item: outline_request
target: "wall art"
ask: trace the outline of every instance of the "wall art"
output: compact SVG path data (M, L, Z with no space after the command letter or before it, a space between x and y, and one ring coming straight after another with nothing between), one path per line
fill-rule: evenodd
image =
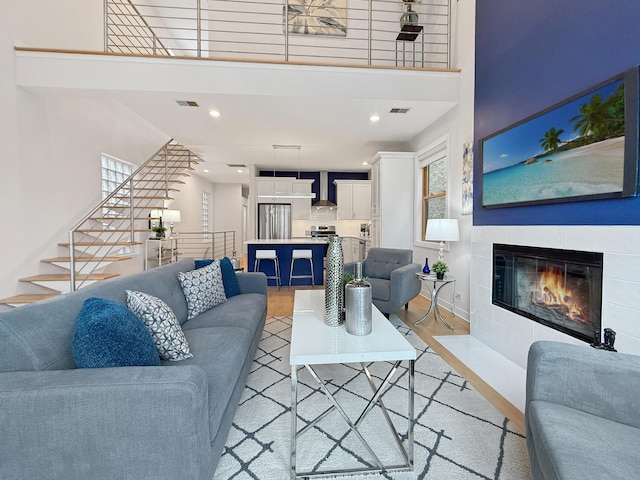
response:
M346 0L289 0L285 2L285 7L288 11L288 29L289 33L308 35L346 36L347 32L347 10Z

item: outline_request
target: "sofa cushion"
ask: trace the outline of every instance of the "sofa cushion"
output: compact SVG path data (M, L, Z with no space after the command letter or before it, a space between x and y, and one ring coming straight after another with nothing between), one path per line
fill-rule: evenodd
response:
M226 301L226 297L222 280L219 260L214 260L211 264L206 267L187 272L181 272L177 274L182 287L187 303L188 308L187 319L190 319L204 312L217 305Z
M369 278L368 280L371 285L372 289L372 298L385 301L389 301L391 297L391 281L377 278Z
M637 454L637 446L640 442L640 429L596 416L566 406L544 401L533 401L528 405L527 420L536 454L539 469L547 480L576 478L625 479L636 478L640 469L640 458Z
M227 298L241 294L235 270L228 257L225 257L220 260L220 265L225 292ZM201 260L195 260L195 268L199 269L211 264L215 260L211 259L203 259Z
M137 315L145 324L150 331L161 359L166 360L178 361L193 357L187 341L175 315L165 302L154 296L143 292L127 290L127 307Z
M243 294L228 299L227 301L215 308L193 318L183 324L183 328L185 331L198 328L219 327L242 327L248 329L252 335L255 335L257 329L261 324L262 319L266 316L266 309L267 305L266 296L261 294Z
M247 359L252 341L252 336L247 329L236 327L216 327L185 330L185 335L195 356L182 362L179 365L199 365L205 373L208 383L210 438L213 439L216 435L222 418L240 375L244 363ZM253 360L253 351L249 360ZM163 362L166 366L169 362Z
M129 366L160 366L160 360L150 332L141 320L132 312L118 303L104 299L92 297L83 302L83 306L78 316L76 327L73 337L73 357L78 368L95 368Z

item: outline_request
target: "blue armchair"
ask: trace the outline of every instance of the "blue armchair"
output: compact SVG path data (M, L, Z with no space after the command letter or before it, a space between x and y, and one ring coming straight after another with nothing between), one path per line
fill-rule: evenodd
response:
M363 265L363 274L371 284L373 303L385 316L395 312L403 305L408 309L408 302L419 294L421 287L420 281L414 273L421 271L421 265L417 263L412 263L413 253L411 249L371 248ZM345 264L344 272L354 274L355 262Z

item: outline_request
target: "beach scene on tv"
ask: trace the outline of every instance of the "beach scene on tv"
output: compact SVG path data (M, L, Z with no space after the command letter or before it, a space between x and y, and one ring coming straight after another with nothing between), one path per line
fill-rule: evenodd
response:
M607 85L485 140L482 144L483 174L482 205L486 206L546 201L551 202L586 196L623 192L625 123L624 106L624 83L622 79Z

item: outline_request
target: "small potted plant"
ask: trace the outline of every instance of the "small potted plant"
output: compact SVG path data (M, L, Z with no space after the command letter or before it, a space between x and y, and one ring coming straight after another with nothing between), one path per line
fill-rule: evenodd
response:
M448 267L445 262L441 261L437 261L431 266L431 270L436 273L436 276L438 280L442 280L444 278L444 274L448 271Z
M156 233L156 239L160 239L164 237L165 235L166 227L162 226L156 226L151 229Z

